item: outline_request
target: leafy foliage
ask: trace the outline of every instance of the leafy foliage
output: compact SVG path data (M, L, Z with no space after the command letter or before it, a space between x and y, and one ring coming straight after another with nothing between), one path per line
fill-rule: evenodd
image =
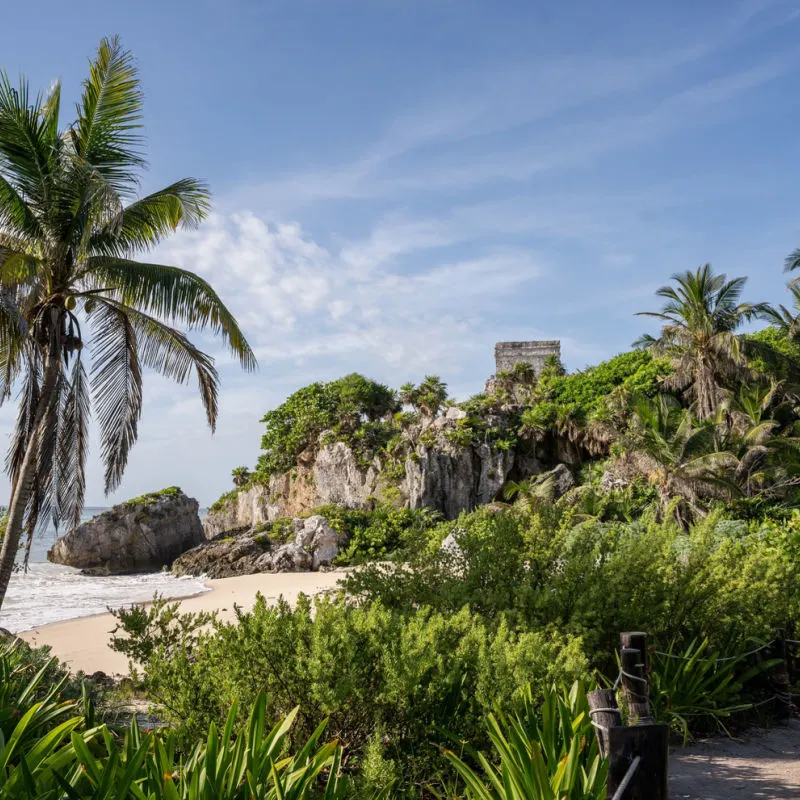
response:
M534 798L538 800L601 800L606 797L607 764L601 758L591 722L585 688L577 681L569 691L560 692L555 686L547 696L539 714L532 714L530 702L526 704L526 714L489 716L488 725L495 763L482 753L477 754L479 769L475 769L451 751L445 754L464 781L467 797L473 800L517 800L521 798Z
M358 431L362 434L355 443L359 450L376 449L387 437L388 427L378 425L369 429L371 436L363 435L363 422L377 423L400 409L394 393L386 387L355 373L327 384L315 383L296 391L282 405L266 414L262 420L267 429L262 439L262 454L258 460L257 477L265 479L275 472L284 472L295 466L299 455L306 449L317 445L320 434L329 430L334 440L355 436Z
M507 624L490 625L465 609L450 615L424 608L408 613L390 610L375 602L366 608L351 607L344 599L318 601L312 615L312 604L302 597L294 610L285 601L270 607L261 597L250 612L239 611L236 624L217 623L210 632L196 631L197 643L190 648L175 645L170 635L152 651L143 668L147 688L180 727L183 739L198 736L213 721L223 721L234 697L246 708L262 690L267 692L269 714L278 716L300 704L296 733L301 739L313 731L319 718L330 717L329 728L352 753L364 753L376 730L381 730L389 743L389 755L402 771L404 781L414 782L437 772L438 755L429 742L439 740L444 729L468 740L481 740L485 714L497 704L509 709L520 688L533 681L535 696L541 696L553 681L561 681L586 672L579 641L538 632L517 633Z

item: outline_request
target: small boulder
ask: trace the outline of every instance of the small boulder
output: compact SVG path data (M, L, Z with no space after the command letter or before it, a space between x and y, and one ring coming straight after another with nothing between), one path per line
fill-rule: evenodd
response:
M221 537L193 548L179 556L172 564L172 572L178 576L204 576L213 579L256 573L262 571L258 565L261 558L267 554L269 543L265 537L257 540L249 535L241 535L232 537Z
M323 515L314 515L307 518L293 519L294 541L278 545L271 544L266 534L244 534L233 537L221 537L196 547L180 556L173 564L173 572L177 575L204 575L210 578L218 578L266 572L284 572L316 570L331 564L340 552L340 538Z
M552 501L560 498L576 485L575 480L570 470L565 464L561 463L554 468L537 476L533 483L534 486L542 486L548 483L552 494Z
M115 506L76 528L58 539L47 555L48 561L81 569L90 574L110 575L154 571L171 564L182 552L206 540L198 514L199 504L195 499L187 497L178 487L171 487Z

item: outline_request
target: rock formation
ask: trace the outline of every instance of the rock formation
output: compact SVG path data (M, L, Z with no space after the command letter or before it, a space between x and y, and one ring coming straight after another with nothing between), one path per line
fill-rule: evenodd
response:
M196 547L177 558L173 564L173 572L177 575L204 575L210 578L219 578L263 572L283 572L317 570L330 565L339 553L342 542L325 517L318 515L293 520L294 541L283 544L273 544L265 534L242 533L237 536L219 538Z
M535 459L517 454L512 450L496 449L485 443L462 446L451 443L446 433L457 429L458 417L449 413L427 425L429 439L412 432L417 444L403 462L403 475L392 484L384 476L384 465L378 457L366 466L359 464L351 448L342 441L322 446L311 463L301 464L289 473L273 475L267 485L255 485L241 491L221 508L210 511L203 522L207 538L211 539L225 532L248 529L281 517L296 517L318 506L333 503L352 508L366 507L373 499L398 499L412 508L430 507L453 519L462 512L490 502L498 497L506 480L517 464L527 474L542 471Z
M59 538L47 555L49 561L81 569L92 574L122 574L156 570L169 565L184 551L206 540L198 514L199 506L195 499L187 497L180 489L172 488L115 506Z

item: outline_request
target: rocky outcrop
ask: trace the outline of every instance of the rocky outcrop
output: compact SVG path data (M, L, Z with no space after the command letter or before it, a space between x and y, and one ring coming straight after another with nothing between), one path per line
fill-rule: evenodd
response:
M174 488L139 498L116 506L83 524L57 540L47 555L49 561L81 569L89 573L112 575L157 570L172 563L180 554L204 541L205 537L198 514L199 506L197 500L187 497L180 489Z
M407 459L405 465L405 484L410 508L431 507L443 512L448 518L456 518L463 510L471 510L496 498L514 464L516 454L508 450L493 450L486 444L468 447L447 446L418 447L415 458Z
M343 545L341 538L331 527L326 518L320 515L314 515L293 520L294 540L285 544L272 543L266 534L241 533L236 536L219 538L196 547L180 556L173 564L173 573L177 575L204 575L210 578L219 578L263 572L285 572L315 570L331 565Z
M523 477L542 472L542 466L538 459L524 448L514 449L497 447L487 442L458 444L468 412L458 407L449 407L443 415L406 430L407 455L401 464L400 477L386 478L385 465L379 457L367 464L361 463L348 445L341 441L320 446L317 451L304 453L292 471L270 477L268 485L255 485L242 490L224 506L209 513L203 523L208 539L227 531L248 529L281 517L297 517L319 506L331 503L351 508L364 508L377 499L399 500L412 508L428 507L440 511L450 519L500 497L503 486L510 476ZM489 418L488 423L500 430L514 417L510 410Z

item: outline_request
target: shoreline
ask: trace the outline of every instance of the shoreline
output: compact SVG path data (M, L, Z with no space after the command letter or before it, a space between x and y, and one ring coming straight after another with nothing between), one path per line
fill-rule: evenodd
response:
M326 572L258 573L250 575L208 580L204 582L207 590L180 598L169 598L169 602L179 602L181 612L216 612L220 621L229 622L235 619L234 605L246 610L253 607L258 593L262 594L270 605L282 597L293 605L300 594L314 596L335 590L347 569L339 569ZM35 647L50 646L51 654L67 665L73 674L81 671L88 675L100 671L109 675L124 676L128 674L128 663L125 656L109 648L111 630L116 626L116 619L108 612L62 621L46 623L14 635ZM145 606L152 604L150 600L125 604Z

